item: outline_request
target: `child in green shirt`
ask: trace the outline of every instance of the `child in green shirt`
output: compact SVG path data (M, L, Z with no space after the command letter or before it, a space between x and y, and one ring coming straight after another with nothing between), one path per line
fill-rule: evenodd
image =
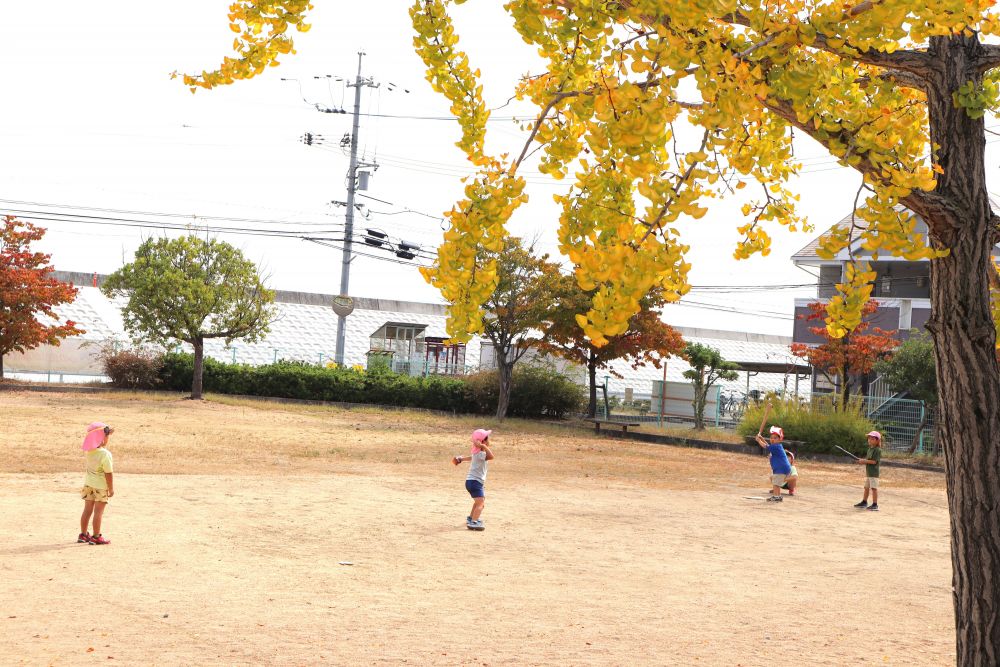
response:
M878 511L878 494L880 470L881 448L882 435L877 430L867 433L868 448L865 458L856 459L856 464L864 464L866 468L866 473L863 500L855 505L856 508L872 511ZM872 497L872 504L868 506L869 491Z

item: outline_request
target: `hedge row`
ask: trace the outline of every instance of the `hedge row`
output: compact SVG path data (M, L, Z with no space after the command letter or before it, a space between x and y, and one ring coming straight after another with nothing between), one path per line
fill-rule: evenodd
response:
M460 378L433 375L420 377L398 374L381 367L364 370L353 368L326 368L302 362L284 361L262 366L223 363L207 357L204 361L203 390L214 393L385 405L443 410L459 413L490 414L497 410L498 380L496 372L484 372ZM581 407L583 390L567 378L549 369L528 366L515 369L508 415L529 418L562 418ZM191 390L193 376L193 355L169 353L162 356L159 387L179 391Z

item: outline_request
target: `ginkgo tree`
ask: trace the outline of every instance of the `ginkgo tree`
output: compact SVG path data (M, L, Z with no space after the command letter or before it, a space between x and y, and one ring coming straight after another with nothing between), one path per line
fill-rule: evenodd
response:
M712 198L735 195L748 182L760 193L747 198L735 257L769 253L772 227L802 228L791 183L798 169L793 150L793 135L810 137L860 176L857 215L864 222L825 234L819 252L829 257L858 241L874 254L930 260L932 316L927 326L933 336L939 377L941 434L947 460L958 662L963 665L1000 663L1000 524L980 519L1000 515L1000 368L995 354L997 299L991 300L992 250L1000 239L1000 219L991 208L986 182L984 117L997 109L1000 92L1000 16L992 0L607 0L509 0L504 6L514 22L511 36L535 47L543 62L541 70L512 83L515 95L539 108L525 145L505 156L486 152L488 111L478 71L460 47L450 14L462 0L415 0L410 8L417 52L424 61L431 86L449 99L461 131L458 145L479 170L449 214L451 226L426 276L450 302L449 332L459 340L482 329L482 306L497 282L495 267L478 249L499 249L512 213L527 200L518 171L533 145L541 149L541 171L572 181L557 199L562 208L558 232L561 250L575 266L576 279L594 298L578 321L596 345L625 330L643 295L655 286L674 301L688 292L686 246L680 242L680 225L696 224ZM260 72L269 57L291 49L288 26L302 27L308 4L291 0L248 0L234 4L231 16L240 59L186 80L191 86L225 83ZM837 295L827 304L827 328L840 336L859 325L874 275L868 263L851 263ZM695 127L699 138L690 147L679 144L681 122ZM915 215L927 223L928 235L919 234Z

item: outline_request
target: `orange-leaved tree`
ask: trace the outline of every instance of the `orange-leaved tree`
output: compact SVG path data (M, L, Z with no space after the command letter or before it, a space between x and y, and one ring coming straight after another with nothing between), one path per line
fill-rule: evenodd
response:
M482 328L482 306L493 290L497 274L475 249L501 241L512 212L526 200L518 171L534 143L542 150L540 170L573 181L558 199L563 208L559 224L560 249L574 263L580 287L594 294L581 326L597 346L626 330L643 294L658 286L667 299L679 299L688 289L686 253L678 227L703 217L709 197L739 196L745 183L760 185L758 198L745 200L735 257L769 253L771 225L802 228L790 182L800 169L792 149L793 135L808 137L860 176L864 223L825 235L818 252L831 257L857 239L872 253L930 260L932 315L927 327L933 336L940 383L940 431L947 462L958 664L1000 664L1000 550L1000 524L978 519L1000 513L1000 376L990 298L991 252L1000 239L1000 217L993 212L986 183L984 117L1000 108L1000 15L993 0L881 0L782 2L715 0L621 0L613 3L572 0L509 0L504 6L514 21L511 39L529 42L545 62L514 85L515 95L539 108L524 147L508 154L488 154L485 139L489 115L478 71L461 48L449 13L465 0L414 0L410 12L430 84L450 100L462 133L458 144L479 171L449 215L451 224L434 267L424 273L451 304L451 335L463 339ZM305 2L248 0L236 3L231 19L247 66L228 68L221 82L257 73L266 58L286 47L269 36L301 23ZM840 337L859 325L874 275L867 263L852 263L827 308L829 333ZM681 122L695 127L699 138L685 147ZM915 216L927 223L928 235L919 234ZM279 45L246 51L242 44Z
M498 372L499 391L496 418L502 420L507 416L513 382L513 367L536 343L535 338L553 304L560 276L557 264L548 260L548 255L536 256L533 244L526 244L518 237L507 237L501 241L499 249L495 253L481 248L482 253L492 252L497 272L496 286L487 301L488 313L484 315L483 334L492 344Z
M576 317L586 309L593 295L581 289L573 277L562 276L557 298L536 345L537 349L569 360L586 368L589 388L588 417L594 417L596 413L596 378L598 370L605 369L616 377L623 377L609 365L615 360L624 359L634 368L647 363L659 368L671 355L679 354L684 348L685 343L679 332L660 318L660 310L665 303L660 292L653 290L641 299L639 312L630 318L628 329L623 333L610 337L606 345L598 346L585 334Z
M808 330L824 341L816 345L793 343L790 347L792 354L805 359L831 383L837 385L839 390L838 408L845 411L849 404L852 389L857 388L879 361L888 357L899 344L895 330L887 330L871 326L871 319L879 308L878 301L867 301L862 311L862 320L857 326L840 337L833 337L824 323L828 317L826 304L820 301L808 304L809 314L799 316L801 320L818 323Z
M59 281L51 276L50 255L31 251L30 244L43 238L45 230L30 223L24 223L11 216L4 216L0 232L0 379L4 374L3 357L12 352L24 352L44 344L57 345L66 337L85 333L70 319L59 325L54 308L59 305L73 302L78 290L70 284ZM43 317L48 323L39 321L39 316Z

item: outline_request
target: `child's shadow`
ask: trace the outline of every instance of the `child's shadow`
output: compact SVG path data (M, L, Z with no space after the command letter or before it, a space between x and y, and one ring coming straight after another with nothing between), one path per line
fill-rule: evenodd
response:
M22 555L40 553L65 549L91 546L86 544L76 543L58 543L54 544L45 544L24 546L13 549L0 550L0 555Z

